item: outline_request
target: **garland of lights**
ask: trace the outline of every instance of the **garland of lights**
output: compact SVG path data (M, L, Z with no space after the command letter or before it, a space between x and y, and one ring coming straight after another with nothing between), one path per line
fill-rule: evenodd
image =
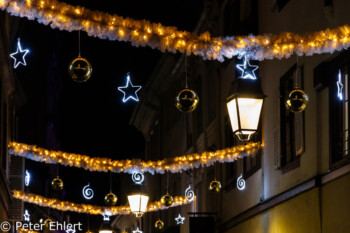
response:
M10 154L22 157L36 161L51 164L59 164L67 166L82 168L91 171L112 172L119 173L123 172L133 174L135 171L148 172L152 174L157 173L162 174L166 172L176 173L195 168L210 166L216 162L225 163L234 161L245 156L249 156L257 152L262 146L260 143L251 143L215 151L213 152L204 152L201 154L190 154L172 158L168 158L157 161L143 161L139 159L117 160L112 160L108 158L91 157L84 155L69 153L58 151L52 151L41 148L34 145L30 145L14 142L12 142L8 145Z
M23 192L18 190L13 190L13 197L22 201L29 203L35 204L43 207L47 207L55 209L62 211L68 211L96 215L102 215L108 211L111 215L126 215L131 213L129 206L104 207L100 206L96 206L88 204L79 204L66 201L61 201L57 199L53 199L44 197L39 195L28 193ZM187 201L186 197L180 196L175 196L174 199L174 203L169 207L162 205L160 201L156 201L148 204L146 212L150 212L162 210L191 203L190 201Z
M234 56L246 56L251 59L260 60L277 58L280 59L289 57L294 53L300 56L305 55L310 56L314 54L327 53L347 49L350 45L350 28L347 24L334 29L327 29L322 31L306 33L302 35L289 32L285 32L278 35L267 34L254 36L253 35L241 36L211 37L210 33L206 32L200 35L190 32L184 31L180 31L175 27L168 27L145 20L135 20L130 18L126 18L98 11L93 11L84 7L71 5L55 0L0 0L0 9L5 10L12 15L27 18L30 20L36 20L40 23L62 30L72 31L83 30L90 36L106 39L131 42L132 46L147 46L165 52L179 52L201 56L205 59L212 59L224 61L224 58L231 58Z
M19 228L17 229L18 233L38 233L40 232L29 230L28 230L21 228Z

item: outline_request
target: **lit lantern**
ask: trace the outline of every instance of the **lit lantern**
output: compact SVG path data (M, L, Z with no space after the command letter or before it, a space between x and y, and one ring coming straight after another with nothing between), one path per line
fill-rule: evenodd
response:
M234 88L233 93L227 100L227 106L233 133L237 135L240 140L245 141L249 141L252 135L257 131L264 98L265 97L262 91L259 80L247 79L238 78L234 84Z
M99 233L112 233L114 232L110 224L106 222L103 222L100 228Z
M139 194L134 194L128 195L128 199L130 207L131 212L138 218L139 218L145 213L147 206L149 198L149 196L144 194L138 193Z

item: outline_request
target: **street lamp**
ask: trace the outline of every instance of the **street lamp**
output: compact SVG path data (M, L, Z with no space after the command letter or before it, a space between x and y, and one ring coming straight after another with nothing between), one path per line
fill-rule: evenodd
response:
M108 222L103 222L100 228L99 233L113 233L113 230L111 226Z
M139 193L135 194L128 195L128 199L130 207L131 212L138 218L139 218L145 213L147 206L149 198L149 196L145 194Z
M260 83L258 79L247 79L239 78L234 82L233 89L233 93L227 100L227 106L233 133L236 134L241 141L249 141L252 135L257 131L264 98L265 97L262 91Z

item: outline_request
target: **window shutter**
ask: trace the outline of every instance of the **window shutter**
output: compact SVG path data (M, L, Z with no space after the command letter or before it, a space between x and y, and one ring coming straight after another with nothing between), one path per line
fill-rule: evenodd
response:
M15 156L10 156L9 159L10 159L9 168L9 177L10 187L12 191L14 189L19 190L23 190L24 188L24 158L19 157ZM22 201L15 199L14 198L12 202L9 206L9 216L11 221L22 221L22 219L24 211L24 205Z
M297 156L301 155L304 151L304 112L300 112L302 113L296 113L294 116L294 122L295 128L294 126L295 144L295 150L296 156ZM297 75L297 80L298 86L304 87L302 82L303 80L302 78L303 74L303 70L302 67L297 67L297 71L296 69Z
M280 160L281 162L280 153L280 115L279 117L280 111L280 98L279 94L280 92L278 87L274 95L273 96L273 120L274 124L273 139L273 156L274 168L276 169L280 169L281 165Z
M301 155L304 151L304 130L303 119L304 113L296 113L294 118L295 122L294 132L295 134L295 151L297 156Z

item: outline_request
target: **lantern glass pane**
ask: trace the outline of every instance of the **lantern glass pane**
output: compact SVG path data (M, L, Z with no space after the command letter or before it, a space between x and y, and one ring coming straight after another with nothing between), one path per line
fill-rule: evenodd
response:
M240 117L242 133L246 130L248 134L253 133L257 130L263 101L263 99L247 98L238 98L237 101L238 101L238 105Z
M147 205L149 197L145 195L139 194L135 194L133 195L129 195L128 198L131 212L134 213L144 213L147 207Z
M233 133L234 132L238 130L239 130L238 120L237 109L236 98L233 99L227 103L227 106L229 115L232 128Z

